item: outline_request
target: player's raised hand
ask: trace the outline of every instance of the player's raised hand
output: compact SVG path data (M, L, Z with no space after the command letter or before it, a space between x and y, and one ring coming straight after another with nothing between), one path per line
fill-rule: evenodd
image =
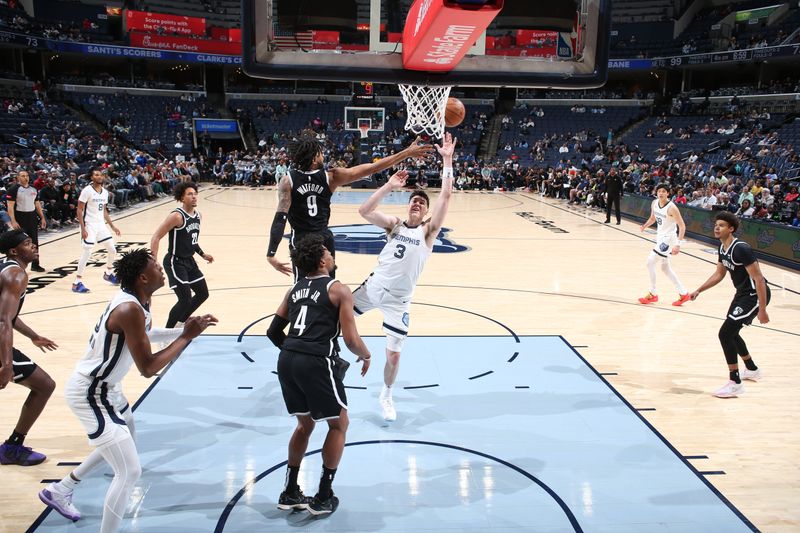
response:
M436 144L435 146L437 150L442 157L452 157L457 139L452 137L451 133L446 132L441 145Z
M210 326L216 325L218 319L210 314L205 314L207 315L189 317L184 324L183 331L183 335L191 339L193 339L200 335L204 330Z
M408 172L405 170L400 170L395 173L389 178L388 183L393 189L398 189L404 187L406 184L408 176Z
M427 157L431 155L433 148L430 144L423 143L422 139L418 136L412 144L407 148L405 150L407 157Z
M274 256L270 257L267 257L267 261L279 272L283 274L288 276L292 274L293 272L292 268L290 263L281 262Z

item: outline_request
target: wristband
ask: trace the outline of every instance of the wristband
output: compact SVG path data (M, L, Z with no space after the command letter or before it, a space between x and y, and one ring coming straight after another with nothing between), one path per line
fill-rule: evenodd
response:
M453 178L453 168L449 166L444 166L442 172L442 179Z
M678 243L679 246L681 246L687 243L686 242L685 240L679 240Z

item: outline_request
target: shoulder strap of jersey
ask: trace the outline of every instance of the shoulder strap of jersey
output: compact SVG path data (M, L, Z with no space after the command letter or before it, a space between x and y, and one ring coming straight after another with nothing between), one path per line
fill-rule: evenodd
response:
M4 271L8 268L15 266L19 268L21 268L21 267L15 260L7 258L5 258L0 265L0 272Z
M180 207L173 209L173 211L171 212L176 212L180 214L182 218L182 222L181 226L173 228L174 229L182 229L186 224L188 217L189 219L188 214L181 208Z

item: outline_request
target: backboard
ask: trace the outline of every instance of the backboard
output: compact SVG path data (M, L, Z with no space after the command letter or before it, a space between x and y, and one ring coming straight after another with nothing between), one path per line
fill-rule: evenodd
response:
M385 115L385 108L381 107L368 107L346 106L344 112L344 129L351 131L359 131L359 127L367 123L369 124L369 131L384 131Z
M245 72L256 77L293 80L350 81L439 86L580 88L600 87L605 83L608 60L608 39L610 31L610 0L410 0L242 0L243 62ZM418 28L428 14L441 6L466 12L484 8L493 3L499 13L477 37L472 34L464 56L455 65L444 70L411 70L403 65L404 30L411 24Z

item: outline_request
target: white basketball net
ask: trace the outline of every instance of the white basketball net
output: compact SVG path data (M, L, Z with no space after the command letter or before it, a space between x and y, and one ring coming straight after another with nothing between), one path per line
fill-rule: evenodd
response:
M407 117L405 129L418 134L426 133L437 139L443 139L445 123L445 112L451 86L426 86L404 85L400 84L399 87L407 108Z

